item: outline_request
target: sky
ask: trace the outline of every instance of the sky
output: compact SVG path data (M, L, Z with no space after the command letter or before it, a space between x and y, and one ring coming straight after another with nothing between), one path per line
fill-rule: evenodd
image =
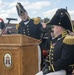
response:
M15 20L11 21L11 23L19 23L21 20L18 15L17 13L16 6L17 2L20 2L24 7L28 13L28 14L30 17L31 18L41 17L43 19L47 17L50 19L52 18L55 13L57 9L62 8L66 8L67 6L67 9L71 17L71 20L74 20L74 0L0 0L0 18L3 18L4 22L7 23L9 21L5 18L17 18L17 21L13 21Z

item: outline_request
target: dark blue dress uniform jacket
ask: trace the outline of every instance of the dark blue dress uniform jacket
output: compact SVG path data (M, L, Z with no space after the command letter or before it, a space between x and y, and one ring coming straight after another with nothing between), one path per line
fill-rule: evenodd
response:
M50 51L49 56L49 60L51 68L53 71L58 71L62 69L69 71L67 70L69 70L69 66L73 64L74 64L74 45L69 45L64 43L63 40L64 38L59 37L56 42L55 45L53 45ZM52 67L51 65L52 63Z
M23 21L22 21L18 24L20 25L18 29L18 33L20 34L24 34L31 37L38 39L42 38L41 37L41 33L42 31L41 32L42 24L41 23L35 24L34 25L34 20L33 19L31 19L29 20L25 21L27 22Z

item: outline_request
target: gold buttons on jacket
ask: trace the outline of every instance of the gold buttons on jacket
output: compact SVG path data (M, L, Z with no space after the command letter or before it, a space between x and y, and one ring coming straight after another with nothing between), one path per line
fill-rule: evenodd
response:
M51 55L53 56L53 52Z
M25 29L22 30L25 31Z
M52 51L51 49L50 52Z
M53 64L53 60L51 63Z
M51 58L52 60L54 59L52 58Z
M28 35L30 35L29 33Z
M28 32L29 34L29 31Z
M27 27L29 27L28 24Z
M29 28L26 29L29 30Z

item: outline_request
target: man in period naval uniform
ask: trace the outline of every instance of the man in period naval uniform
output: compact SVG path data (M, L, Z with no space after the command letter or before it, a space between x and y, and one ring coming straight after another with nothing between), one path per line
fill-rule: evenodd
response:
M67 31L70 31L71 33L72 29L72 24L70 18L70 16L67 10L62 8L60 9L58 9L55 14L52 18L48 24L53 25L53 29L55 37L54 39L56 39L55 43L52 43L51 46L49 53L49 56L48 63L46 63L45 68L44 66L43 70L36 74L37 75L67 75L71 74L73 66L74 66L74 40L73 42L74 39L70 37L69 36L69 32Z
M17 9L18 15L21 19L22 20L16 27L18 31L18 33L27 35L28 36L38 39L41 39L41 35L42 31L41 28L43 28L41 22L40 24L40 19L39 18L31 19L29 18L31 17L29 17L27 12L21 4L22 3L17 3L16 7Z
M40 18L36 18L32 19L29 17L27 12L21 4L22 3L17 3L16 7L17 9L18 16L21 18L21 22L20 23L16 25L16 28L19 34L21 34L34 38L42 41L41 38L41 34L46 31L46 24L41 24L40 22ZM41 52L41 65L42 67L43 58L42 47L43 49L42 43L40 44Z

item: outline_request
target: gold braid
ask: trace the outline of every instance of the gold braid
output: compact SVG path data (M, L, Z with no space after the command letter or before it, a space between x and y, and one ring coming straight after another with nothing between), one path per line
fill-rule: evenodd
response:
M72 23L70 15L67 13L66 14L68 17L71 23L72 29L73 33L74 32L74 28Z
M18 4L16 6L21 10L24 12L20 7Z

